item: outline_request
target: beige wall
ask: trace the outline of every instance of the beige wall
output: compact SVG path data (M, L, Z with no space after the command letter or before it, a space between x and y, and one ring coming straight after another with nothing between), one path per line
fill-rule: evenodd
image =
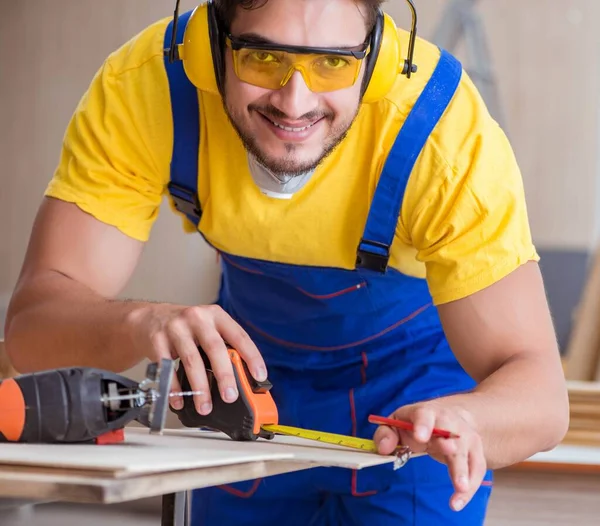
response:
M523 170L533 230L537 243L546 247L588 248L594 233L597 177L598 52L597 22L600 18L600 3L596 0L501 0L482 0L480 9L487 30L509 134ZM0 145L2 168L0 175L0 306L16 280L36 208L57 161L62 135L73 109L95 71L106 55L151 21L172 14L172 0L21 0L0 3L0 117L2 125ZM125 294L129 296L187 302L211 301L216 291L218 271L212 254L197 236L184 236L175 217L166 208L160 217L140 267ZM445 0L419 0L419 32L431 38ZM387 8L402 25L409 25L409 12L402 0L387 0ZM193 0L182 0L182 10L195 5Z
M587 249L595 242L596 230L600 217L597 211L599 202L598 152L599 138L598 123L600 92L599 73L600 53L600 33L597 28L600 17L600 2L595 0L479 0L477 11L485 25L506 127L521 166L527 192L532 229L537 243L545 248L564 248ZM424 37L431 38L448 0L419 0L419 30ZM389 0L386 4L390 13L408 27L409 13L403 0ZM465 49L461 47L458 54L468 68Z
M17 277L36 210L47 182L56 164L64 130L75 106L96 70L107 55L152 21L172 14L172 2L161 0L21 0L17 2L1 2L0 9L0 117L3 124L0 143L0 156L2 160L0 204L0 301L9 294ZM211 301L217 290L217 268L214 256L205 246L200 237L182 234L180 221L164 206L138 270L124 295L189 303ZM181 9L194 6L194 0L182 0Z

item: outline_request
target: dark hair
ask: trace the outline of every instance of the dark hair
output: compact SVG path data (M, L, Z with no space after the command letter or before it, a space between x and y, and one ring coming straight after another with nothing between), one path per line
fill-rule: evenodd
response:
M244 9L254 9L262 6L270 0L213 0L219 17L222 23L229 29L233 20L238 6ZM363 3L368 9L366 23L368 34L374 27L379 7L386 0L355 0L353 1Z

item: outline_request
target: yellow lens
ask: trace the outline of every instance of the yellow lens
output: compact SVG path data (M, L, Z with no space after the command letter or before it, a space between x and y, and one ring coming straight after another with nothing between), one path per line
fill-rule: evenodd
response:
M357 79L360 68L361 60L349 56L314 54L295 54L283 51L244 48L233 52L234 70L239 79L247 83L268 89L276 90L281 88L289 79L294 70L300 71L309 89L316 92L334 91L352 86Z
M361 61L351 56L328 55L316 57L311 63L310 77L313 91L331 91L346 88L352 86L357 78L360 67Z
M292 65L290 61L287 53L278 51L259 50L244 48L233 52L234 60L234 66L236 74L242 81L268 89L277 89L281 88L281 82L286 75Z

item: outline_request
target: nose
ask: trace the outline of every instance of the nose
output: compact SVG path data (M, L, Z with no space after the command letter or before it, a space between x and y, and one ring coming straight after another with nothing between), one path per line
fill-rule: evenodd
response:
M307 113L315 109L317 105L316 94L309 89L301 73L302 72L295 70L287 82L281 89L274 91L271 96L271 104L284 113L291 120L300 118Z

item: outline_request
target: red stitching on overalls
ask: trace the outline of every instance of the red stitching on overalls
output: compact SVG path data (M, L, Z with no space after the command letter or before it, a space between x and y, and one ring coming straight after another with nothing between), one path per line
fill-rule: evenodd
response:
M299 287L294 287L299 291L309 297L316 299L330 299L364 288L367 284L364 280L362 282L332 293L324 294L314 294ZM253 274L264 275L262 271L250 269L235 262L230 258L224 254L221 253L221 257L227 262L240 270ZM217 261L218 263L219 254L217 251Z
M227 262L240 270L250 273L261 275L265 274L264 273L258 270L250 269L239 264L235 262L223 253L221 253L221 257Z
M357 470L352 470L351 483L351 494L356 497L362 497L371 496L377 494L377 490L372 490L364 492L357 492ZM352 431L352 436L356 437L357 429L356 413L354 397L354 389L350 389L349 394L350 407L351 411Z
M244 323L251 327L253 330L270 340L281 345L293 348L298 348L307 350L326 351L332 351L341 350L364 344L377 338L389 332L414 318L431 306L432 304L428 303L404 318L376 334L361 340L338 346L323 347L301 344L287 341L273 336L260 329L250 322L245 319Z
M262 478L255 480L252 486L248 491L244 492L231 487L226 485L217 486L221 489L235 496L242 498L250 498L257 490L262 480Z
M493 487L493 481L487 481L485 480L481 482L481 486Z
M339 291L327 294L313 294L299 287L296 287L299 291L308 296L315 299L329 299L337 297L360 289L367 285L364 281L354 285L346 288Z
M367 381L366 368L367 370L368 364L368 360L366 352L363 351L361 354L363 363L361 367L361 372L362 382L363 386Z

